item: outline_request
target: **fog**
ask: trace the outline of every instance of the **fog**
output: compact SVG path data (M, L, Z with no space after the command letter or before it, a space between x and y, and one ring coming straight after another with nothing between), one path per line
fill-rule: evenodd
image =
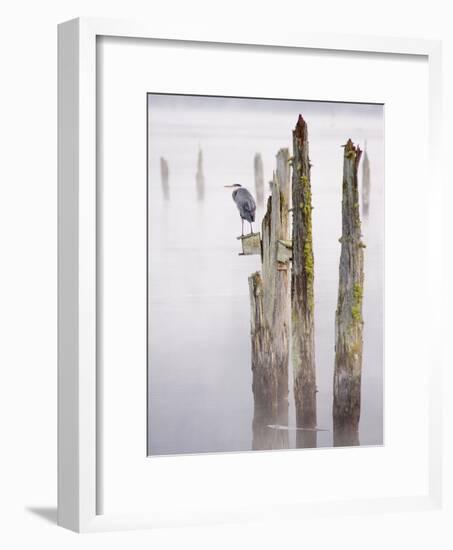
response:
M334 361L335 319L340 251L343 144L350 138L366 150L369 161L369 199L367 216L362 215L363 240L365 244L365 279L363 305L364 333L360 445L374 445L383 443L383 282L384 230L384 130L383 107L379 105L155 95L149 94L148 109L149 167L149 278L148 451L149 455L251 450L253 405L250 340L250 322L248 276L261 268L260 256L240 256L241 221L227 185L239 183L254 193L254 155L262 154L266 197L269 193L268 181L272 179L276 152L283 147L291 147L292 131L301 112L308 125L310 146L315 268L315 335L318 396L318 427L327 430L318 432L317 446L332 446L332 392ZM168 198L164 196L161 181L161 156L168 162ZM293 397L290 393L290 447L295 446ZM199 154L202 150L203 195L200 199ZM254 229L259 230L264 211L258 207Z

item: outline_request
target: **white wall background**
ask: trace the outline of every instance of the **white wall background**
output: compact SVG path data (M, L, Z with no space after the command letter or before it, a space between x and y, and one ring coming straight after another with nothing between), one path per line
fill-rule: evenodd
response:
M134 548L245 548L308 547L365 548L400 547L446 549L453 546L453 475L445 471L447 498L445 512L345 518L334 519L327 530L322 520L239 526L117 533L78 536L55 527L56 481L56 23L81 15L135 19L148 17L168 31L209 26L214 36L216 29L240 28L283 29L436 38L444 39L444 129L446 137L453 125L453 39L449 1L369 0L347 4L333 0L326 1L283 0L266 6L264 2L237 0L168 0L160 2L137 0L118 2L103 0L19 1L2 5L0 24L0 251L0 546L9 549L34 547L43 548ZM453 464L453 406L448 402L444 430L446 441L446 464ZM453 183L446 173L445 217L452 219L449 204L453 204ZM445 221L446 249L452 249L453 222ZM445 281L453 281L452 256L449 251L445 263ZM453 387L451 361L445 359L445 386ZM447 164L451 153L451 133L443 146ZM451 340L452 328L446 325L452 316L445 314L445 341ZM451 293L445 288L445 313L453 306Z

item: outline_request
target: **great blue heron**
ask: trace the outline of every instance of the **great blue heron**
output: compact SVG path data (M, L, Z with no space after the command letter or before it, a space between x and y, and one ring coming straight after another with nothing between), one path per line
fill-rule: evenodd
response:
M253 234L253 229L252 224L255 220L256 204L254 198L250 192L239 184L238 184L224 186L230 188L234 188L232 195L232 197L238 208L242 222L242 237L244 234L244 229L243 225L245 220L249 222L251 230L251 234Z

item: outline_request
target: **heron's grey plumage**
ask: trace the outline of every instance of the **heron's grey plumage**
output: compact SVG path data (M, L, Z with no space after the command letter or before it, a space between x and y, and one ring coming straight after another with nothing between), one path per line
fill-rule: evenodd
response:
M242 223L242 236L244 236L244 220L248 221L250 224L251 235L253 235L253 229L252 224L255 220L256 205L255 200L251 193L245 188L244 188L239 184L232 185L227 185L224 187L234 188L232 195L232 197L239 211Z
M238 208L241 218L251 223L255 221L256 204L254 199L250 192L245 188L240 187L232 192L232 197Z

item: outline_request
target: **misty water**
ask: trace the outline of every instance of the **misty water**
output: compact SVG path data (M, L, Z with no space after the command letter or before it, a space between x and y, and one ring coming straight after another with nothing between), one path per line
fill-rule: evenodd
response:
M248 275L260 269L260 256L240 256L241 221L227 185L239 183L254 193L254 154L262 154L267 197L277 151L283 147L291 147L291 133L301 112L308 124L312 168L313 228L315 264L315 329L318 425L317 447L332 447L332 414L335 326L340 251L343 144L350 138L368 152L371 180L368 216L362 215L362 231L365 244L365 277L363 307L364 333L360 445L383 444L383 283L384 231L384 126L382 106L292 101L234 99L149 95L148 105L149 159L149 279L148 450L149 455L251 450L253 412ZM290 392L289 433L290 447L296 447L294 400ZM160 157L167 159L169 195L165 198L161 184ZM198 169L200 147L202 151L204 191L200 200ZM263 206L258 206L254 229L259 230L264 211Z

